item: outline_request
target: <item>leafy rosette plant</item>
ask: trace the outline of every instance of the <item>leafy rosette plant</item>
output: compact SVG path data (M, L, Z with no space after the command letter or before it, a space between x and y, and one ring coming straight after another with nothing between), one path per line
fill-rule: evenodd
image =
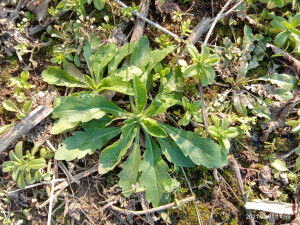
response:
M2 168L3 172L12 172L12 177L17 183L20 188L25 188L26 184L29 185L41 180L41 179L48 180L50 179L50 175L47 173L42 173L41 169L46 168L46 163L45 159L46 155L46 151L43 147L40 152L40 158L36 158L35 156L40 146L36 145L31 152L27 150L25 155L23 155L23 142L18 142L15 148L15 151L10 151L9 156L11 161L7 161L3 163Z
M140 77L144 85L149 89L152 83L153 79L151 72L157 64L176 48L173 46L163 49L151 50L148 39L146 37L142 37L137 43L129 43L117 49L115 42L107 45L102 45L95 35L90 36L90 42L85 42L83 49L83 55L89 69L90 75L83 74L72 64L65 65L65 69L64 70L58 67L50 66L42 72L43 80L48 83L59 86L84 88L89 90L95 94L107 90L116 91L128 95L133 95L134 93L133 89L128 81L132 80L136 76ZM79 125L71 120L64 120L62 119L55 123L52 133L56 134L73 129ZM130 58L130 63L120 67L120 65L128 55Z
M160 122L155 119L158 115L165 112L168 108L180 102L174 94L170 94L165 92L157 95L147 108L147 89L145 85L139 77L135 76L132 82L133 97L130 97L132 111L129 112L124 110L112 102L105 100L101 95L93 95L89 93L81 93L68 97L57 106L53 112L53 117L63 121L68 120L75 123L82 123L83 131L78 131L72 136L64 140L62 146L56 153L55 158L58 160L65 160L69 161L82 158L88 154L93 154L97 149L101 151L98 170L100 174L105 174L115 168L127 154L129 149L131 149L119 175L120 180L119 184L122 188L124 195L129 196L134 192L133 187L141 187L145 188L146 196L147 201L152 203L154 207L160 205L164 204L170 201L170 194L178 184L177 180L172 179L168 173L169 167L165 160L178 166L189 167L196 165L202 165L210 168L214 167L218 168L227 165L227 159L219 146L209 139L200 137L197 133L182 130ZM142 134L145 138L145 151L141 150L140 139ZM122 121L121 126L113 126L115 120Z
M280 47L281 47L285 44L288 39L291 39L296 45L300 45L300 32L297 28L300 24L300 13L297 13L294 17L290 17L289 16L288 21L283 18L278 16L273 19L270 24L271 26L272 27L268 30L272 33L278 33L274 39L274 43Z
M184 72L182 76L188 77L192 77L197 83L201 80L201 85L204 87L213 82L215 78L215 72L212 67L212 66L217 64L219 62L219 58L217 54L210 54L210 51L208 47L204 45L201 46L201 54L200 54L195 46L191 45L187 45L187 48L193 62L193 64L187 67Z

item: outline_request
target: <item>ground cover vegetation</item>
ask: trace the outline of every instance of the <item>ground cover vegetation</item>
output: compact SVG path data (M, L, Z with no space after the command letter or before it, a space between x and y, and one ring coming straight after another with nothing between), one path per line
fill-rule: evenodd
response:
M300 134L300 90L299 85L300 63L300 3L296 0L197 1L191 0L150 0L134 1L104 0L5 0L0 3L0 143L0 224L11 224L256 224L299 224ZM32 130L21 129L35 122ZM40 109L48 111L37 115Z

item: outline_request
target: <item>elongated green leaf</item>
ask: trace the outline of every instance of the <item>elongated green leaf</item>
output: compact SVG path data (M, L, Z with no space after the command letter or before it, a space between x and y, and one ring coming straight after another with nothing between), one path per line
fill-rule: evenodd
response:
M53 118L60 118L67 121L72 122L85 122L89 121L93 119L99 119L103 117L107 112L115 116L125 116L129 114L120 108L112 102L106 100L101 96L93 96L89 94L81 94L79 95L71 96L69 97L57 107L53 110Z
M193 62L197 62L200 58L200 55L197 49L194 45L188 45L186 46L189 53L193 61Z
M37 169L44 168L46 166L46 162L45 159L40 158L38 159L34 159L30 161L27 165L30 169L39 170Z
M280 29L285 30L285 28L283 24L282 23L283 21L287 21L285 19L279 16L276 17L272 20L270 24L272 27Z
M124 156L131 145L135 136L136 136L137 131L137 127L134 123L134 125L128 125L123 128L122 134L119 140L113 144L105 148L102 152L99 159L99 164L98 171L100 174L104 174L113 169L120 161L122 156Z
M50 66L42 72L42 75L43 81L53 85L69 87L85 87L87 86L76 78L77 77L72 76L65 71L57 67Z
M138 179L139 170L139 166L141 161L141 154L139 142L139 137L140 133L138 131L137 133L132 151L131 152L123 166L122 170L118 175L120 179L119 181L119 185L122 189L122 191L125 197L129 197L133 192L134 191L128 191L133 189L132 185L135 185Z
M86 41L83 47L83 55L88 66L90 73L91 76L94 77L93 67L92 60L92 48L91 44L87 41Z
M99 48L96 53L93 54L91 58L93 71L95 77L95 81L96 85L98 85L103 76L104 69L113 58L115 54L116 48L116 43L112 43L108 45L104 45Z
M18 171L17 178L16 176L17 180L16 178L17 184L19 187L19 188L24 189L25 187L24 175L24 171L23 170L19 170L21 171Z
M161 124L165 130L171 137L182 151L184 155L189 157L197 165L203 165L209 168L214 168L212 167L218 168L222 167L228 164L228 161L226 157L222 152L220 147L211 140L207 138L202 138L196 133L182 130L166 125Z
M19 162L18 163L22 161L20 159L22 158L18 158L14 152L12 151L10 151L9 154L10 161L11 160L15 162Z
M285 162L278 159L276 159L271 162L270 163L271 166L277 170L282 172L287 171L288 171L288 167L287 169Z
M73 160L77 158L80 159L84 157L88 154L90 155L94 153L96 149L100 149L111 139L116 136L120 132L121 128L117 127L111 127L109 128L87 128L84 132L80 131L77 132L72 136L64 140L62 146L58 150L55 155L55 160L64 160L69 161Z
M140 165L139 169L142 173L140 179L139 179L141 186L144 186L146 191L146 201L151 202L154 207L168 203L170 200L170 195L165 191L172 185L172 180L168 173L168 166L165 162L161 157L161 151L155 142L151 138L148 134L145 134L146 142L146 150L143 156L144 158Z
M16 156L20 159L24 158L23 157L23 142L21 141L17 143L15 147L15 150Z
M175 95L173 94L169 94L166 93L162 94L158 94L152 102L150 106L146 109L145 116L148 117L157 115L166 111L166 109L176 104L180 104L179 98Z
M147 132L151 135L156 137L160 137L162 138L167 136L166 132L160 127L156 120L154 120L150 118L143 118L142 121L142 125L146 132Z
M190 158L185 156L179 147L177 146L175 142L166 138L162 139L161 138L157 138L157 140L159 143L161 147L163 153L166 157L168 161L173 163L177 165L177 166L190 167L194 167L195 165Z
M269 76L265 76L258 78L258 80L262 80L269 81L273 84L275 84L279 86L281 88L287 91L291 91L297 86L298 82L297 78L294 76L293 76L286 74L279 74L275 73Z
M0 128L0 135L1 135L15 125L13 124L10 124L2 126Z
M117 70L118 66L125 57L132 53L134 48L135 42L131 42L133 43L128 43L121 47L117 50L114 57L110 63L108 65L108 76L111 75Z
M129 82L122 81L122 78L120 77L110 76L101 80L98 86L97 87L98 91L100 92L104 90L110 90L115 91L128 95L134 95L134 92Z
M290 23L291 27L295 28L299 26L300 24L300 12L299 12L292 18Z
M145 87L140 79L136 76L134 79L134 92L135 102L136 112L137 114L141 113L144 109L146 105L147 101L147 92Z
M87 75L83 75L83 80L84 82L87 86L89 88L92 90L95 90L96 92L97 88L93 80Z
M130 60L130 64L134 66L138 67L143 70L147 65L149 63L151 54L150 55L151 49L150 51L149 43L148 39L144 36L141 38L140 38L138 42L135 46L132 54Z
M12 112L16 112L22 114L23 114L21 110L10 100L4 100L2 104L4 109L5 109Z
M149 64L148 65L146 70L149 74L153 68L169 54L177 47L175 46L170 46L163 49L158 49L151 51Z

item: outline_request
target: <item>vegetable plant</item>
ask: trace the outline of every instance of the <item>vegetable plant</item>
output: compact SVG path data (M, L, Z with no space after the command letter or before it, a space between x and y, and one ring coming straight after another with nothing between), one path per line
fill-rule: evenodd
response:
M16 77L13 77L9 79L10 83L10 86L15 86L14 89L14 95L16 98L18 102L24 102L27 98L25 95L24 91L26 90L29 91L27 90L37 87L34 85L32 85L28 82L27 81L29 78L29 74L28 70L24 70L20 75L20 78Z
M219 58L217 54L210 54L210 51L208 47L204 45L201 46L201 55L198 51L195 46L191 45L187 45L187 48L193 62L193 64L187 67L184 71L183 76L186 77L191 77L197 82L201 82L201 86L206 86L214 81L215 77L215 72L212 67L212 66L217 64L219 62Z
M184 97L183 96L181 103L181 104L186 112L185 111L184 117L179 120L178 123L180 125L187 126L190 122L191 119L196 122L203 122L203 119L198 110L201 108L201 101L196 101L192 103L190 102L188 98Z
M241 133L238 127L229 127L229 123L226 117L222 119L222 121L217 117L216 116L212 116L213 125L209 126L208 128L210 135L214 138L216 138L221 147L225 154L228 154L230 147L230 143L229 139L232 138L236 137Z
M40 158L34 157L40 146L36 145L31 151L27 150L25 155L23 155L23 142L18 142L15 148L15 151L10 151L9 156L11 161L7 161L3 163L2 168L3 172L12 172L12 177L17 183L20 188L25 188L26 184L29 185L41 180L41 179L46 180L50 180L50 175L47 173L42 173L42 169L46 167L46 163L45 159L46 155L46 151L43 147L40 152Z
M151 202L155 207L170 201L170 194L178 183L168 175L168 165L162 156L163 153L169 162L178 166L191 167L195 165L202 165L210 168L214 167L218 168L227 165L226 155L222 152L221 148L210 139L200 137L197 133L182 130L163 123L156 120L155 117L166 111L165 110L179 101L174 94L165 93L157 95L147 108L147 89L145 85L139 77L135 76L132 82L133 90L133 98L131 98L131 104L132 112L126 111L122 109L112 102L106 100L101 96L88 93L81 93L68 97L55 108L53 112L53 117L63 121L68 120L75 123L83 123L84 131L78 131L72 136L63 141L62 147L56 152L55 157L58 160L65 160L69 161L78 158L82 158L88 154L93 154L97 149L101 151L98 170L100 174L104 174L114 169L120 162L132 145L133 146L119 176L122 189L125 196L131 195L133 191L132 186L138 184L145 188L147 201ZM142 133L145 138L145 152L142 154L139 142ZM117 120L123 120L123 126L110 126ZM119 140L105 147L108 142L120 134Z
M275 17L270 23L271 27L269 30L272 34L273 33L277 34L274 40L274 43L280 47L284 46L288 39L292 40L296 45L300 45L300 32L297 28L300 24L300 13L297 13L294 17L290 16L287 21L283 18L279 16Z

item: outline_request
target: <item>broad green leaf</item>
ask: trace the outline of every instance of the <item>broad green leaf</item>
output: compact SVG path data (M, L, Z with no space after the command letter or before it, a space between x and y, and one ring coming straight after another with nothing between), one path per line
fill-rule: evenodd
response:
M81 121L71 122L67 119L60 119L56 121L55 122L52 128L51 129L51 134L57 134L64 133L68 131L70 131L74 129L78 126L79 126L80 122Z
M98 91L100 92L104 90L108 90L115 91L128 95L134 95L134 92L129 82L124 81L123 82L121 77L110 76L101 80L98 86L97 87Z
M228 164L228 161L226 157L222 152L220 147L211 140L207 138L202 138L196 133L182 130L166 125L161 124L165 130L171 137L182 151L184 155L189 157L197 165L203 165L209 168L214 168L212 167L218 168L222 167Z
M175 143L175 142L166 138L162 139L161 138L157 138L157 140L159 143L163 153L166 157L168 161L177 165L177 166L188 167L194 167L195 165L191 160L190 158L185 156L181 150Z
M148 134L145 134L146 142L146 151L144 152L143 159L138 170L142 173L140 179L139 179L141 186L144 186L146 191L146 200L152 203L153 207L156 207L168 203L170 200L170 195L166 191L171 184L172 184L172 180L168 173L168 166L161 156L161 151L155 142L151 138Z
M147 92L145 87L140 79L136 76L135 76L133 84L134 84L134 96L135 101L136 113L139 114L143 111L146 105L147 101Z
M274 40L274 43L280 47L282 47L286 42L289 36L288 32L287 31L283 31L277 35Z
M118 66L125 57L132 53L135 45L135 42L131 42L133 43L128 43L121 47L117 50L114 57L110 63L108 65L108 76L111 75L117 70Z
M285 162L278 159L276 159L272 161L271 160L270 164L272 167L281 172L288 171L287 167L286 166Z
M285 30L285 28L283 24L282 23L283 21L287 21L285 19L279 16L275 17L271 22L270 25L275 28L282 29L280 30Z
M297 86L298 82L297 78L294 76L286 74L279 74L275 73L269 76L265 76L258 78L258 80L262 80L269 81L273 84L275 84L279 86L281 88L287 91L291 91Z
M135 140L134 145L131 151L131 152L123 166L122 170L119 174L118 177L120 178L119 183L119 185L122 189L122 191L125 197L129 197L133 192L134 191L129 191L133 189L132 185L135 185L138 179L139 170L139 166L141 161L141 154L139 141L139 137L140 133L138 131Z
M124 66L114 72L113 75L113 76L117 76L122 78L123 81L128 81L132 80L136 76L140 77L142 74L143 73L141 69L137 67L133 66Z
M143 70L146 67L150 60L151 54L150 55L151 49L150 51L149 43L148 39L144 36L141 38L140 38L138 42L135 46L132 54L130 60L130 64L134 66L138 67Z
M65 71L61 69L58 67L48 66L42 73L42 75L43 81L48 83L49 84L58 85L56 86L75 87L85 87L85 84L78 80L76 77L72 76Z
M118 135L121 129L120 127L112 127L108 128L88 128L84 131L78 131L72 136L64 140L61 147L58 150L55 155L55 160L63 160L70 161L76 159L80 159L84 157L88 154L90 155L94 153L98 149L100 150L108 141Z
M158 49L151 51L150 57L150 61L146 69L147 73L150 73L153 68L169 54L177 47L175 46L170 46L163 49Z
M20 159L24 158L23 157L23 142L21 141L17 143L15 147L15 150L16 156Z
M23 114L21 110L10 100L4 100L2 104L4 108L5 109L12 112L16 112L22 114Z
M27 81L29 77L29 71L27 70L26 70L22 71L22 73L20 75L21 80L23 81Z
M211 83L213 83L213 82L215 78L215 73L212 67L203 67L200 72L200 76L201 84L202 86L206 86Z
M34 159L30 161L27 165L30 169L39 170L37 169L44 168L46 166L46 162L45 159L40 158L38 159Z
M125 155L129 147L130 147L137 132L137 128L136 124L132 125L128 125L124 127L121 135L120 139L113 144L105 148L102 152L99 159L99 164L98 171L100 174L104 174L113 169L120 162L121 158L121 157Z
M189 66L188 66L183 73L183 76L186 77L192 77L197 75L200 74L199 69L199 68L198 64L194 64Z
M195 62L199 61L200 57L200 55L197 49L194 45L188 45L186 46L189 53L193 61L194 62Z
M89 94L81 94L79 95L71 96L69 97L57 107L53 110L53 118L60 118L67 121L72 122L85 122L89 121L93 119L99 119L103 117L107 112L115 116L126 116L129 114L120 108L112 102L106 100L101 96L97 95L93 96Z
M214 137L218 137L219 136L219 132L217 128L217 127L211 125L211 126L208 127L208 130L211 136L212 135Z
M101 10L104 8L106 0L93 0L94 5L96 9Z
M83 74L73 63L69 63L66 65L64 65L64 68L65 72L66 72L73 77L77 78L80 82L83 82Z
M93 71L95 78L95 82L97 86L101 80L103 76L104 69L113 58L115 54L116 48L116 43L112 43L108 45L104 45L99 48L96 53L93 54L91 58Z
M292 18L290 23L291 27L295 28L299 26L300 24L300 12L299 12Z
M151 136L164 138L165 137L167 136L166 132L160 127L156 120L149 118L143 118L141 123L146 132L148 132Z
M155 116L159 114L163 113L170 107L176 104L179 104L180 102L177 96L173 94L169 94L165 93L166 94L160 94L156 95L156 96L149 107L145 110L145 115L146 117Z
M239 134L240 136L240 132L238 128L239 127L231 127L229 128L223 132L223 136L224 135L228 138L234 138L238 136Z

